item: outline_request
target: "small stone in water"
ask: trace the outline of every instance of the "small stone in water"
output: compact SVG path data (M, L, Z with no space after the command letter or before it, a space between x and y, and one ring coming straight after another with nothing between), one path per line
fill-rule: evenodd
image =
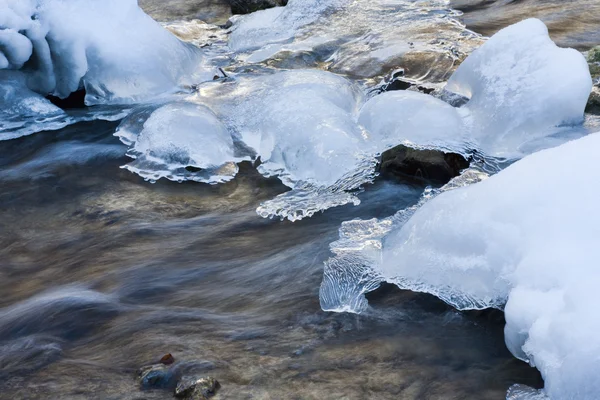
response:
M171 353L169 353L165 355L160 359L160 363L166 365L170 365L174 363L175 361L175 360Z
M198 378L186 376L179 381L175 390L175 397L190 400L206 400L215 395L217 391L221 386L217 380L210 377Z
M145 366L140 368L137 373L137 377L140 384L142 388L162 388L167 387L172 376L172 374L168 366L164 364L155 364L153 365Z

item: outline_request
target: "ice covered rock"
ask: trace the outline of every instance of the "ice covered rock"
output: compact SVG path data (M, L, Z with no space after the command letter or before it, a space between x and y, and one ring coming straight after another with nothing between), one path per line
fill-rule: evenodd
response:
M208 183L220 183L231 179L239 172L235 161L241 161L234 153L233 139L225 127L210 109L201 105L183 101L169 103L159 106L148 106L137 109L122 122L116 133L122 142L130 146L127 155L136 160L123 167L149 180L155 181L161 178L177 181L191 180Z
M63 98L85 86L87 104L110 103L130 103L172 92L183 86L211 77L202 67L201 51L194 46L181 42L140 10L136 0L75 0L71 1L49 0L3 0L0 5L0 69L20 70L25 75L28 88L43 95L51 94Z
M242 82L233 93L235 99L238 93L253 93L227 113L236 115L233 129L238 132L245 144L254 149L262 163L258 169L264 176L278 176L292 191L262 205L257 212L264 216L278 216L294 220L311 215L318 211L351 202L356 204L359 200L349 192L372 180L375 172L375 161L373 156L377 151L377 142L368 140L368 136L356 123L356 115L363 95L354 84L344 78L322 71L289 71Z
M371 134L372 140L383 143L383 147L404 144L415 147L434 148L442 148L461 153L474 146L468 144L468 131L457 109L434 97L413 91L391 91L376 96L369 100L361 109L358 121Z
M592 86L590 74L585 58L577 50L558 48L548 35L548 31L544 23L536 19L528 19L501 30L475 51L463 62L449 80L446 89L470 98L469 102L461 109L470 128L472 137L478 142L481 149L490 155L514 158L524 155L519 149L526 143L548 135L556 126L580 123L583 119L583 111Z
M596 199L598 192L595 184L600 178L600 170L589 167L600 149L600 132L527 157L487 180L468 187L443 193L420 208L406 224L388 234L384 240L381 262L374 270L386 280L406 289L431 293L460 309L505 307L507 345L514 355L530 362L540 370L546 382L545 392L553 399L596 399L600 394L600 385L595 374L599 367L600 343L597 333L600 328L600 319L594 316L600 303L594 291L600 284L600 271L597 267L600 217L597 212Z

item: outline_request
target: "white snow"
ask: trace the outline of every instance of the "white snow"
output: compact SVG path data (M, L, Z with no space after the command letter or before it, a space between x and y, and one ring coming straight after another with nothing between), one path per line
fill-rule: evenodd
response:
M444 193L426 204L400 229L387 236L383 245L382 261L379 272L385 279L404 288L432 293L459 309L501 307L506 303L506 343L516 357L528 360L540 370L546 382L546 391L552 399L596 399L600 394L600 384L595 373L600 367L600 318L595 316L600 303L595 290L600 284L600 269L597 262L600 256L600 218L596 203L600 170L593 165L600 148L600 132L567 144L529 156L496 175L478 184Z
M480 149L488 154L509 158L518 158L523 155L521 147L534 140L547 136L556 126L582 123L583 111L592 87L592 82L587 63L582 54L573 49L558 48L548 35L548 31L544 23L536 19L528 19L501 30L475 51L463 62L449 80L446 89L471 98L466 106L461 109L470 125L472 137L479 142Z
M376 96L369 100L361 110L358 121L371 135L371 140L381 143L383 148L400 144L404 144L414 147L442 148L451 151L462 153L469 147L475 147L468 144L468 131L457 109L435 97L412 91L391 91Z
M64 97L84 86L87 91L86 104L111 103L130 103L172 92L185 85L198 82L212 76L203 70L200 50L179 40L140 10L136 0L73 0L69 1L53 0L1 0L0 8L0 69L20 70L25 74L28 88L43 95L49 94Z

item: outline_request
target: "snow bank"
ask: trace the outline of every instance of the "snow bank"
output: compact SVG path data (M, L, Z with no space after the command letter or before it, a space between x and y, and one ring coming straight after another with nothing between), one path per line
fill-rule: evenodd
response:
M131 103L173 91L183 85L199 82L205 74L201 67L201 55L198 49L177 39L139 9L135 0L73 0L69 1L53 0L1 0L0 8L0 69L20 70L25 75L28 89L43 95L52 94L62 98L84 86L87 91L86 104L111 103Z
M506 343L515 356L528 361L540 369L546 382L546 392L554 399L597 399L600 395L600 383L596 376L600 363L600 340L597 333L600 328L600 319L595 316L600 303L594 291L600 284L600 248L596 245L600 239L600 220L595 199L599 196L595 182L600 181L600 170L589 166L600 150L600 133L527 157L482 183L442 194L426 204L400 229L386 237L379 273L387 280L404 288L432 293L459 309L501 307L506 303Z

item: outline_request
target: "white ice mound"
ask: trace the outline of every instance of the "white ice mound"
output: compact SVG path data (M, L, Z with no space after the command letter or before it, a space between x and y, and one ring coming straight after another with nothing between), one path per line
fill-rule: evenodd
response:
M582 123L585 106L592 86L589 70L583 55L576 50L558 48L549 37L546 26L539 20L529 19L501 30L467 58L452 76L445 89L470 98L469 102L460 109L456 109L433 97L407 91L385 93L369 100L362 109L359 121L373 136L381 140L392 140L423 147L433 147L460 152L470 149L476 149L490 156L517 159L530 152L557 144L557 137L570 129L564 126Z
M374 178L376 143L367 140L366 134L356 123L358 107L362 100L362 94L350 81L330 73L319 71L290 71L243 82L234 93L244 93L251 87L254 94L234 108L233 114L238 116L235 128L247 145L255 150L262 163L258 169L264 176L277 176L293 190L263 204L258 210L259 214L266 217L277 216L294 220L313 215L317 211L349 203L357 203L358 199L349 192Z
M366 103L361 110L358 121L371 134L371 140L381 143L383 147L403 144L415 147L446 149L450 151L462 152L469 147L468 141L467 130L460 115L455 108L435 97L412 91L391 91L375 96Z
M383 244L382 262L378 272L387 280L404 288L432 293L458 308L502 307L506 301L506 343L516 357L528 360L540 370L546 382L546 391L551 399L600 399L600 381L596 378L600 365L600 320L596 312L600 304L596 291L600 284L600 246L600 214L597 209L598 186L600 170L593 165L600 149L600 132L567 144L529 156L496 175L478 184L444 193L427 203L400 229L388 235Z
M28 88L43 95L51 94L64 98L74 91L86 87L86 104L111 103L130 103L172 92L181 86L198 82L207 76L201 65L202 60L200 50L194 46L182 42L141 11L136 0L1 0L0 5L0 69L20 70L25 75Z
M160 106L148 106L137 109L122 122L115 134L124 144L131 146L126 154L136 160L123 167L153 182L162 178L180 182L190 180L207 183L221 183L232 179L239 172L236 162L242 160L235 156L233 139L226 128L209 108L198 104L180 101Z
M349 81L336 75L321 71L298 70L280 73L243 82L232 95L251 89L249 98L236 107L234 112L238 119L236 128L247 145L255 149L262 162L259 170L267 176L278 175L285 184L293 188L299 184L308 183L323 185L330 185L336 182L340 177L356 168L358 157L366 148L366 142L363 132L355 122L357 109L362 97L361 92Z
M582 54L574 49L558 48L550 38L545 24L538 19L528 19L501 30L475 51L460 65L447 84L446 89L470 98L463 110L471 127L472 135L479 143L480 149L491 155L513 158L520 157L522 145L548 135L556 126L579 123L583 120L583 113L592 85L588 66Z

